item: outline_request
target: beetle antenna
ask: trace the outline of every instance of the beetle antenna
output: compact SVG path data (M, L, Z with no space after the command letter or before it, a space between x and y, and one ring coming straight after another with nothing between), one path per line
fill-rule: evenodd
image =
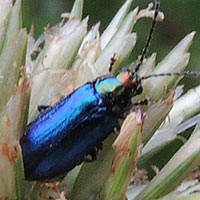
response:
M141 80L144 80L154 77L170 76L183 76L196 77L200 77L200 71L186 71L182 72L178 72L168 73L152 74L145 76L141 77Z
M142 63L147 52L150 45L150 43L152 39L153 34L156 23L156 21L159 11L160 6L160 2L159 0L155 0L155 9L154 16L151 27L149 33L146 43L142 51L142 54L140 58L139 62L136 67L135 71L137 72L139 69Z

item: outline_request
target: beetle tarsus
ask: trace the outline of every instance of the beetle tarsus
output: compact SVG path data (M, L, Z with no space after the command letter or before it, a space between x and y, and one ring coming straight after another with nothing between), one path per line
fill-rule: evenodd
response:
M47 109L51 107L52 106L44 105L40 105L38 106L37 107L37 108L40 113L45 111Z
M104 149L103 148L103 144L104 143L100 142L96 145L97 151Z
M98 149L96 147L92 148L92 149L89 153L84 159L85 162L93 162L97 160ZM91 157L88 157L89 156Z
M140 106L144 105L148 105L148 104L150 100L149 99L145 99L139 102L134 103L133 105L135 106L142 105Z

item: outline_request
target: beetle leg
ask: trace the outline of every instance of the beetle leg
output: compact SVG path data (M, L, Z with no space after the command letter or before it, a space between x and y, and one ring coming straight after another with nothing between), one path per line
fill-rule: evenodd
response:
M101 151L103 148L103 143L101 142L99 143L94 147L92 148L88 154L90 156L88 159L88 156L86 156L84 161L88 162L92 162L97 160L97 156L100 149Z
M103 143L101 142L96 145L97 151L98 154L98 151L103 149Z
M152 104L157 102L155 100L150 98L145 98L147 99L143 99L142 101L134 103L133 105L135 106L142 105L140 106L144 105L147 105Z
M45 110L50 107L52 106L44 105L40 105L38 106L37 107L37 108L40 113L45 111Z
M84 161L87 162L92 162L97 160L97 156L100 149L101 151L103 148L103 144L104 143L100 142L94 147L93 147L87 156L85 157ZM88 155L90 156L88 159Z
M133 104L134 106L143 105L148 105L148 104L150 100L149 99L145 99L139 102L137 102Z
M88 155L85 156L84 161L87 162L92 162L97 160L98 149L95 147L93 148L92 148L88 154Z
M131 104L128 105L124 111L122 115L119 116L120 119L124 120L126 117L130 112L130 111L134 111L135 110L130 108L133 106L141 106L148 105L156 102L155 101L155 100L147 98L144 99L138 102Z
M111 73L114 65L117 60L116 55L116 53L114 53L110 59L109 73Z

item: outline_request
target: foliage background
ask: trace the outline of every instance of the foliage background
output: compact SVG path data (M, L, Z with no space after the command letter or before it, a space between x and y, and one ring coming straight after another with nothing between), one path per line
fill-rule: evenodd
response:
M199 15L200 5L199 0L161 0L161 9L165 14L165 19L163 23L158 23L156 29L149 53L157 52L157 61L161 60L184 36L192 31L196 31L196 35L192 47L190 51L192 55L187 70L200 70L199 54L200 48L200 13ZM74 0L33 0L23 0L23 25L29 29L34 23L35 37L38 37L42 32L47 24L53 25L59 22L61 13L69 11L73 4ZM116 12L125 0L84 0L84 11L83 16L90 15L89 25L93 25L99 21L101 21L101 30L104 30ZM136 59L138 55L140 55L146 39L151 21L150 19L142 19L136 26L134 30L138 33L138 40L132 56L131 60ZM152 1L148 0L135 0L132 7L138 6L141 8L145 8ZM191 78L189 79L185 78L186 84L186 88L190 88L200 83L200 80Z

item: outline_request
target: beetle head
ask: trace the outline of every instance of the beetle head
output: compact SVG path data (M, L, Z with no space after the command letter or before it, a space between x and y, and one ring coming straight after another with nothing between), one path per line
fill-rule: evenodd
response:
M130 96L133 96L138 95L142 93L143 89L141 81L141 79L138 75L137 72L128 70L127 68L123 68L119 74L118 73L117 78L123 85L123 86L129 90L130 90Z

